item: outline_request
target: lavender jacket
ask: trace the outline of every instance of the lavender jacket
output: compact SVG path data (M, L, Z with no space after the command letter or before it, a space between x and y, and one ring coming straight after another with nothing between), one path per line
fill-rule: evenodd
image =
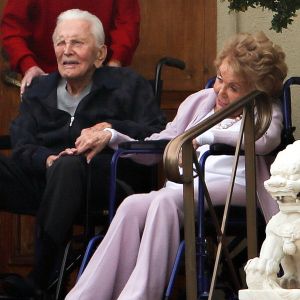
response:
M257 164L256 168L257 174L257 193L258 201L267 222L274 214L278 212L278 207L276 201L272 199L265 189L263 183L270 177L269 170L269 166L267 163L269 157L266 155L276 148L280 144L281 136L281 132L283 127L282 122L282 114L279 105L273 104L272 120L268 129L262 137L256 141L255 146L257 157ZM173 121L168 123L165 129L159 133L152 134L147 140L171 139L181 134L190 128L196 125L215 107L216 95L212 88L202 90L191 95L182 102ZM210 138L208 143L224 143L235 146L238 138L238 133L227 132L225 130L220 134L216 132L213 137L213 139ZM135 141L128 136L113 130L113 135L109 145L114 149L116 149L120 143L127 141ZM148 156L147 158L139 155L131 157L135 161L146 164L154 163L154 159L150 161Z

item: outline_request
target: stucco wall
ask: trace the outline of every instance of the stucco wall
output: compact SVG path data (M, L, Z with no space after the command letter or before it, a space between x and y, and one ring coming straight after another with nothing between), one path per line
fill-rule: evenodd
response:
M237 32L255 32L261 30L265 32L267 36L284 49L287 58L286 60L289 68L288 77L295 76L300 76L300 17L299 15L288 29L284 29L282 33L277 33L273 30L270 30L272 15L270 11L264 11L260 8L254 9L250 9L246 12L240 13L228 13L228 1L222 2L218 0L217 36L217 50L221 49L224 41L233 34ZM296 127L295 137L300 140L300 87L296 87L292 89L292 101L293 123Z

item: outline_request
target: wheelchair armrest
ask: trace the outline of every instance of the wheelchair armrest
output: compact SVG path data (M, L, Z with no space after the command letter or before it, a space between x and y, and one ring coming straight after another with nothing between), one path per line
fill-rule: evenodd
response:
M210 155L234 155L235 153L235 147L225 144L220 143L217 143L210 145ZM240 154L243 155L244 155L244 151L241 151Z
M154 150L159 151L160 149L162 152L165 148L169 141L170 140L156 140L152 141L138 141L124 142L119 145L119 149L134 151L137 150Z
M0 135L0 150L6 150L11 149L11 145L10 136L8 135Z
M117 168L118 161L121 156L125 154L162 154L165 148L169 141L170 140L156 140L154 141L136 141L126 142L119 144L118 148L115 152L112 158L111 162L110 177L111 177L110 184L110 188L109 211L109 220L111 221L114 215L115 211L115 204L116 206L115 200L116 190Z

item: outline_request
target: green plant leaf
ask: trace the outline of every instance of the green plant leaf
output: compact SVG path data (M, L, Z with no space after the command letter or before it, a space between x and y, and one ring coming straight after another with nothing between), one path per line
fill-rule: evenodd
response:
M259 1L251 0L228 0L228 7L230 11L240 12L244 12L248 10L248 8L258 8L267 9L273 12L273 17L271 21L271 28L277 32L281 32L289 26L287 25L291 25L297 15L296 16L296 12L300 7L300 0L263 0ZM226 0L221 0L222 3Z

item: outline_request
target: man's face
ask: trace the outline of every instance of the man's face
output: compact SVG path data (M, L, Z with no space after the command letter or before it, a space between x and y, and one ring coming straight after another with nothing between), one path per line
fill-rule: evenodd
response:
M81 20L66 20L59 23L56 29L56 33L54 41L54 48L58 65L58 70L62 77L68 80L83 80L94 72L95 66L100 66L104 60L106 55L106 49L104 45L97 47L95 39L91 32L90 25L87 21Z

